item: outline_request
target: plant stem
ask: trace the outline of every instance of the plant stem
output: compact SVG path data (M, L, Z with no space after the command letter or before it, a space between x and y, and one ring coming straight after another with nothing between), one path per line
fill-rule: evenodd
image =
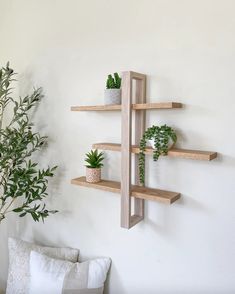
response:
M14 202L16 199L17 198L13 198L10 202L9 204L2 213L4 215L8 212L10 212L8 210Z

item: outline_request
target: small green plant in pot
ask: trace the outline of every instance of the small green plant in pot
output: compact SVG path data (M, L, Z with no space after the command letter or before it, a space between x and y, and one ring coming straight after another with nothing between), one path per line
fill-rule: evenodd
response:
M118 73L114 73L114 75L109 74L106 83L106 88L104 94L104 101L106 105L115 104L121 104L121 78Z
M173 147L177 140L177 136L174 130L170 127L166 125L158 126L153 125L153 126L147 129L143 135L143 136L140 142L139 166L139 176L140 184L144 186L145 180L145 151L147 143L148 142L150 143L153 149L153 161L157 161L160 155L167 155L169 149Z
M86 153L86 157L85 160L87 164L86 167L86 181L92 183L96 183L101 181L101 168L103 167L103 163L104 157L103 158L104 153L102 152L99 153L97 149L93 150L95 151L91 150L89 153Z

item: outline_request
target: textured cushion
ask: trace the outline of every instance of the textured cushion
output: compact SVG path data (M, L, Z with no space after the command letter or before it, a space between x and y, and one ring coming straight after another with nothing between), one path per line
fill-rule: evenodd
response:
M13 238L9 238L8 242L9 252L9 268L7 286L6 294L24 294L28 293L30 276L30 269L29 265L30 261L30 254L32 250L42 253L55 258L67 260L75 263L78 259L79 250L75 249L67 248L60 248L46 247L40 246L17 239Z
M111 261L109 258L100 258L80 263L73 263L68 261L64 261L52 258L32 250L30 257L30 294L62 294L66 293L71 294L102 294L104 285Z

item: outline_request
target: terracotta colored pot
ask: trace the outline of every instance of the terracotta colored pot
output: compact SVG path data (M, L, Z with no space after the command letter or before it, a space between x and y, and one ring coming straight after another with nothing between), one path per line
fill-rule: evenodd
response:
M96 183L101 181L101 168L90 168L86 167L86 181L92 183Z

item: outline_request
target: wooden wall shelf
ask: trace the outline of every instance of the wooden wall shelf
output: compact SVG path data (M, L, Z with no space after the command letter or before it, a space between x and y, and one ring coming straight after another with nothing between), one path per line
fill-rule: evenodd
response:
M129 229L144 219L144 201L147 200L159 201L167 204L171 204L180 198L180 193L172 192L140 186L139 177L139 156L140 150L138 145L146 129L146 110L157 109L175 109L184 107L182 103L172 102L146 103L146 75L130 71L122 73L122 105L106 105L84 106L72 106L71 111L121 111L121 144L109 143L97 143L92 146L95 149L115 151L121 152L121 182L107 180L103 180L98 183L87 183L85 177L81 177L71 180L71 183L76 185L93 188L120 194L121 196L121 227ZM190 159L210 161L218 157L216 152L172 148L168 152L169 157L177 157ZM153 154L153 148L147 147L145 153L150 155ZM133 167L134 170L132 178L132 161L134 158ZM133 87L133 80L135 80L135 87ZM130 197L134 197L133 204ZM135 154L133 159L131 153ZM134 121L132 118L134 115Z
M185 158L187 159L202 160L209 161L214 159L218 156L216 152L205 151L193 150L177 148L173 148L168 151L168 156L175 157ZM92 145L92 148L97 149L103 150L116 151L121 152L121 144L111 143L96 143ZM131 150L132 153L137 154L140 152L139 146L137 145L132 145ZM145 154L152 155L153 153L153 148L151 147L146 147L146 149Z
M132 185L131 194L131 196L137 198L147 200L157 201L162 202L167 204L171 204L180 198L180 193L161 190L160 189L156 189L138 186L136 185ZM119 182L107 180L102 180L101 182L95 183L90 183L86 182L86 177L84 176L82 177L76 178L71 180L71 183L76 185L93 188L120 194L121 188L121 183Z
M134 110L163 109L167 109L182 108L182 103L174 102L161 102L159 103L146 103L136 104L132 104L132 109ZM93 106L73 106L71 107L71 111L121 111L121 105L97 105Z

